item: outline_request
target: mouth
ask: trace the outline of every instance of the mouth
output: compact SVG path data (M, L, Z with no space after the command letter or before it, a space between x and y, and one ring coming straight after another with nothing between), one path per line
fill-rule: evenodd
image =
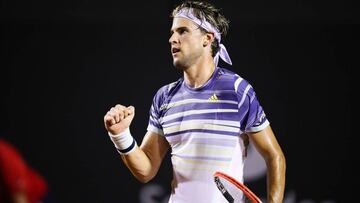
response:
M180 52L180 48L172 47L171 51L173 55L179 52Z

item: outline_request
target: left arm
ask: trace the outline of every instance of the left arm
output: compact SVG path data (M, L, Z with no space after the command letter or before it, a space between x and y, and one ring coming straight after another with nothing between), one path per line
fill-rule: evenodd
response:
M282 203L284 194L285 186L285 178L286 164L285 157L282 151L270 126L267 126L266 128L258 132L252 133L248 133L250 139L259 153L261 154L265 161L267 166L267 197L268 203Z

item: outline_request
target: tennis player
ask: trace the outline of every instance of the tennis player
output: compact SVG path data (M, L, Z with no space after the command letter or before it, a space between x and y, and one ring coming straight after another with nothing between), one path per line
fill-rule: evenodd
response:
M171 36L169 40L174 66L183 71L183 77L176 81L160 88L154 97L150 112L148 129L139 147L132 136L129 129L135 114L135 110L133 106L116 105L109 110L104 117L105 128L127 167L138 180L145 183L151 180L157 173L163 159L170 148L173 171L172 193L168 202L175 203L212 203L227 202L213 182L213 175L215 171L223 171L243 183L243 170L248 142L252 142L267 164L267 203L282 203L285 184L285 158L252 86L245 79L234 73L217 65L220 59L229 64L232 63L225 47L221 42L221 38L225 35L228 29L228 20L212 5L205 2L190 1L181 4L174 9L172 15L173 21L171 29Z

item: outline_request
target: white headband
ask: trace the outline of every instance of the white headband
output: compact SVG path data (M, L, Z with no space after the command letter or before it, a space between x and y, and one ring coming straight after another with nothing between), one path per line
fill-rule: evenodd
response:
M219 58L219 57L224 61L229 64L232 65L232 63L228 53L225 47L221 42L221 33L204 18L200 20L193 13L193 9L191 8L183 8L173 17L178 17L185 18L192 21L193 22L207 31L207 32L214 33L215 38L217 39L220 47L220 49L216 54L214 58L214 62L217 67Z

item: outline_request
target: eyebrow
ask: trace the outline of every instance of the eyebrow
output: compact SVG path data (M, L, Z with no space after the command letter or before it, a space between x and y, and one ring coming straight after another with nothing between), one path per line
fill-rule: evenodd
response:
M184 30L189 31L190 29L188 27L184 26L180 27L178 27L174 29L172 29L170 31L171 34L175 33L174 32L175 29L175 31Z

